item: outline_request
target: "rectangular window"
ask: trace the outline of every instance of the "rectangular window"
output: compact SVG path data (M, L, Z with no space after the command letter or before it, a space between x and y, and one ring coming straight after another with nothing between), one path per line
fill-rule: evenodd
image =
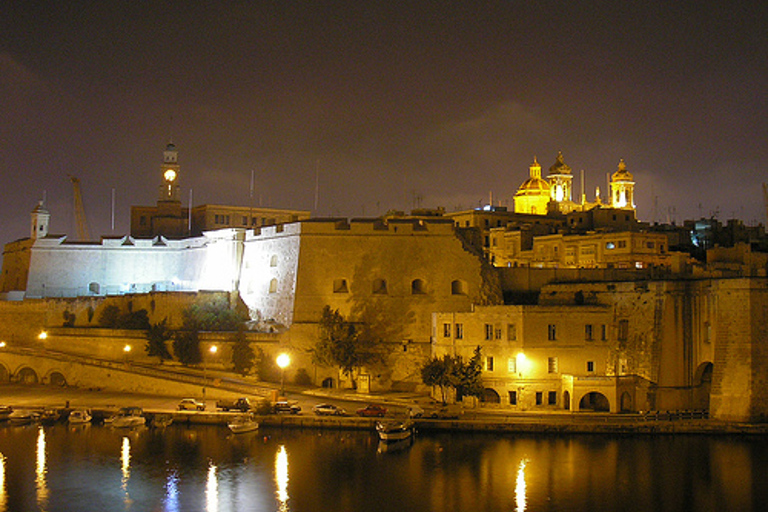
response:
M558 358L556 357L549 357L548 360L548 373L558 373Z
M627 341L628 337L628 319L623 319L619 321L618 330L618 341Z
M497 325L496 327L495 325L495 339L497 340L501 340L502 338L502 331L501 327Z
M535 396L536 398L536 405L542 405L543 401L543 392L539 391L537 391Z
M650 241L646 243L647 248L649 249L653 249L655 247L655 243L652 241Z
M458 339L463 339L463 324L459 323L458 323L456 324L455 325L455 338Z
M548 327L548 340L552 341L557 339L556 336L556 325L554 324L549 324Z
M606 341L607 339L607 327L604 323L602 326L601 324L601 339L602 341Z
M508 359L508 372L511 373L516 373L517 371L516 358L513 357Z
M517 339L516 334L516 325L514 324L508 324L507 327L507 337L508 341L514 341Z
M247 226L248 222L248 217L246 216L242 216L242 225Z
M141 226L145 226L147 224L146 220L147 220L146 216L141 216L140 219L140 224Z
M452 337L451 336L451 324L449 323L444 323L443 326L443 337L448 338Z
M621 240L619 241L618 242L618 247L621 248L626 248L626 242L625 240Z
M556 405L557 403L557 392L555 391L549 391L548 394L548 405Z
M492 356L488 356L485 360L485 371L492 372L494 369L494 359Z
M593 325L589 324L585 324L585 340L590 341L594 340L593 335Z
M587 361L587 372L594 372L594 362L592 361Z
M510 405L517 405L517 392L515 391L509 391L509 401Z
M485 340L492 340L493 338L493 325L491 324L485 324L484 329L485 327Z

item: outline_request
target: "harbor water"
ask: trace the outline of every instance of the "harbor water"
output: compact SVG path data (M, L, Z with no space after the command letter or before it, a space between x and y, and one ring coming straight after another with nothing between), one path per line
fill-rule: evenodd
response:
M0 511L292 511L296 512L415 511L768 511L768 443L764 437L679 435L675 436L503 435L440 433L418 433L413 440L381 446L374 432L263 428L256 432L236 435L221 427L173 425L160 429L123 430L97 425L69 425L0 426Z

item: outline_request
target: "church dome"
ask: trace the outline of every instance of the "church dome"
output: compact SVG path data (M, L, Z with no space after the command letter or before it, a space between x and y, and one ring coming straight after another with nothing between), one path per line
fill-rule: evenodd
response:
M564 163L563 153L559 151L557 156L556 161L549 169L549 175L566 174L571 174L571 169L568 165Z
M540 193L543 195L548 195L550 190L550 185L548 182L541 178L532 177L527 180L520 186L516 195L537 195Z
M627 170L626 165L622 159L621 159L618 166L618 170L611 176L612 181L634 181L633 175Z

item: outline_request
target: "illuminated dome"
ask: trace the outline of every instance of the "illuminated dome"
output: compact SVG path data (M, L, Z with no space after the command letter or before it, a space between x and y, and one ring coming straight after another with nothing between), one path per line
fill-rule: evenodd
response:
M548 182L541 178L529 178L520 186L516 195L533 195L537 194L542 193L547 196L549 195L550 186Z
M530 172L530 176L519 188L515 195L515 212L522 213L545 214L549 200L550 192L550 184L545 180L541 178L541 167L534 156L534 161L529 168Z
M611 176L612 181L634 181L633 175L627 170L626 165L622 159L621 159L618 166L618 170Z
M571 174L571 169L568 165L564 163L562 152L558 152L557 156L556 161L549 169L549 175L566 174Z

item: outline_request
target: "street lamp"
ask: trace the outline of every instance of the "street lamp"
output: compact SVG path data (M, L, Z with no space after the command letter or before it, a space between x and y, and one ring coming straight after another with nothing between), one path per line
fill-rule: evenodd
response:
M130 344L126 344L123 348L123 350L125 357L126 362L129 362L129 355L132 349L131 345Z
M282 353L277 356L276 361L278 366L281 370L281 396L284 396L284 383L285 369L290 363L290 356L286 353Z
M204 375L203 398L205 399L206 395L207 375L207 359L203 354ZM218 350L218 345L212 345L209 347L209 351L212 356L216 354Z

